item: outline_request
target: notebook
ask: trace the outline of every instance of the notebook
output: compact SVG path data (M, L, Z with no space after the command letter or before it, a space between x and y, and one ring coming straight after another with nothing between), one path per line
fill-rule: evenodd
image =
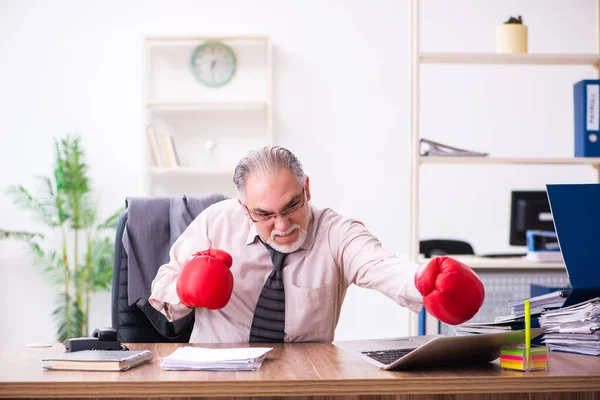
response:
M78 370L101 371L124 371L145 363L153 359L153 354L150 350L127 351L93 350L85 350L81 351L64 353L58 357L41 360L48 363L43 368L54 370Z
M427 368L431 367L485 363L498 359L502 347L519 345L525 342L525 329L504 332L463 336L448 336L438 335L416 336L398 338L332 342L333 344L349 352L378 367L386 370ZM531 339L543 334L543 328L531 329Z

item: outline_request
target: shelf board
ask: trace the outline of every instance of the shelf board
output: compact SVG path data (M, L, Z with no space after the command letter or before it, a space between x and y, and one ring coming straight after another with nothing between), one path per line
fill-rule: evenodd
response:
M475 270L480 269L538 269L564 269L565 267L563 262L546 262L542 263L529 261L520 257L498 258L490 258L467 255L448 255L464 263L471 268ZM423 259L423 263L427 262L431 259Z
M225 170L226 169L219 169L211 170L206 168L192 167L149 167L148 170L151 175L160 176L195 176L216 177L233 176L233 168Z
M537 158L515 157L491 157L487 156L483 157L444 156L443 156L419 156L418 162L421 164L501 164L508 165L512 164L521 165L600 165L600 158L596 157L589 157Z
M254 110L259 111L264 111L267 107L267 103L258 101L259 102L151 102L146 102L146 109L154 111L213 111L217 110L242 111Z
M198 42L217 41L248 41L265 42L269 40L269 36L253 35L241 35L237 36L226 35L222 36L149 36L145 38L146 42L151 45L155 44L164 45L174 45L197 44Z
M421 63L434 64L498 64L523 65L600 65L600 54L537 54L533 53L523 54L507 54L485 53L432 53L426 52L419 55L419 60Z

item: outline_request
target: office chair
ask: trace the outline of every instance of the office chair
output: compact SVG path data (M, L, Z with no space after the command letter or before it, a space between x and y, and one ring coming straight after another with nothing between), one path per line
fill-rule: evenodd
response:
M194 323L194 311L176 321L170 322L163 314L152 307L146 298L142 297L133 304L129 305L129 292L128 281L129 277L128 262L128 255L123 240L123 236L127 226L129 215L129 210L125 210L120 216L116 232L113 275L111 313L112 327L116 329L120 340L125 343L162 343L166 342L183 343L189 342ZM202 210L212 204L228 198L219 194L211 194L196 198L190 197L189 201L202 201L201 206L197 202L195 208L189 217L195 218ZM164 249L165 254L160 254L160 258L168 260L168 249ZM161 200L165 202L165 198L146 198L145 201ZM156 271L162 262L158 261L153 267ZM184 202L189 200L184 195Z
M427 258L431 258L437 256L452 254L459 255L474 255L475 253L473 247L468 243L463 241L447 239L432 239L430 240L422 240L419 244L419 252Z
M475 253L473 248L468 242L449 239L431 239L429 240L423 240L419 242L419 252L427 258L431 258L436 256L451 255L474 255ZM419 315L419 320L418 335L426 335L426 310L423 308ZM441 333L441 322L438 320L438 333Z

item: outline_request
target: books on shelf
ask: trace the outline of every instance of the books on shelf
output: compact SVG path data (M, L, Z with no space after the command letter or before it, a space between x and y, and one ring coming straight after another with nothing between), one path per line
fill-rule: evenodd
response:
M44 359L42 361L47 363L43 368L54 370L77 370L100 371L124 371L145 363L151 361L154 355L151 351L147 350L128 351L110 350L82 350L84 351L67 352L57 357Z
M160 358L160 366L165 370L213 370L236 371L247 371L260 369L267 353L273 348L256 347L242 348L208 348L185 346L178 349L167 357Z
M163 168L161 167L175 168L180 166L180 162L173 136L170 134L163 134L157 135L153 127L148 125L146 129L147 137L149 142L153 160L156 167Z
M162 167L163 165L160 152L156 138L154 130L151 126L147 126L146 131L152 154L154 163L157 167Z
M160 136L161 143L164 153L166 161L166 166L172 168L176 168L180 165L178 156L175 147L174 141L172 135L168 134L165 134Z

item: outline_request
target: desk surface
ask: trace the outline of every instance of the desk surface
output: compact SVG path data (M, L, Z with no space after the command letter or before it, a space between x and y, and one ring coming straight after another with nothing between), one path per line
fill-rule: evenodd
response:
M394 395L398 398L411 394L415 398L433 398L437 395L486 393L490 394L529 393L526 398L549 392L580 392L578 398L600 398L600 357L551 352L551 370L526 373L501 369L497 362L476 366L414 371L384 371L328 343L305 343L301 344L277 344L267 357L260 371L228 372L200 371L163 371L157 358L169 355L181 344L131 344L130 349L151 349L155 354L153 361L125 372L53 371L43 369L41 359L63 353L64 347L58 343L50 348L30 348L23 346L14 346L0 350L0 397L198 397L228 396L232 397L277 396Z

